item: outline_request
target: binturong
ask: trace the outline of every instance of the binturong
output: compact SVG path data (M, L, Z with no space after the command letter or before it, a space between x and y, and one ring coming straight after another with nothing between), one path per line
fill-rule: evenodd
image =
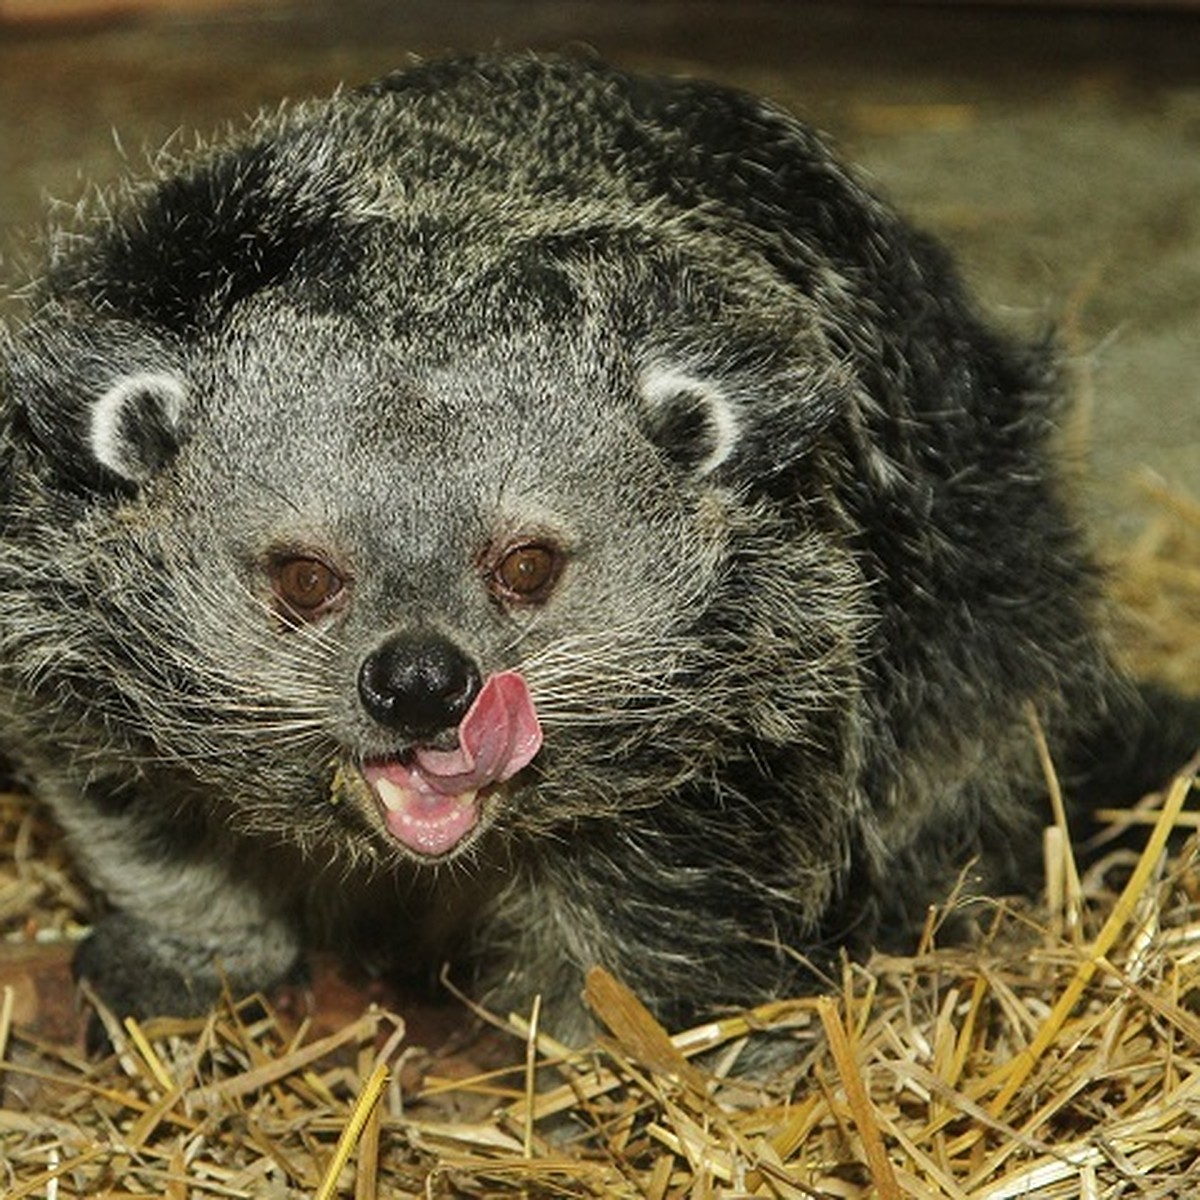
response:
M20 319L0 340L0 722L5 752L53 811L106 908L78 955L77 970L118 1014L198 1013L221 992L270 988L322 945L380 971L429 978L446 962L501 1013L543 997L543 1023L568 1041L587 1035L580 981L593 963L621 976L670 1025L811 986L840 952L902 942L962 875L976 891L1035 887L1045 790L1029 718L1036 715L1072 795L1152 784L1200 742L1200 723L1176 722L1175 745L1155 746L1156 717L1112 665L1102 632L1100 586L1052 450L1063 403L1053 353L988 328L938 245L908 227L798 121L759 99L705 83L640 79L594 63L500 55L424 64L327 100L293 104L106 197L53 237Z

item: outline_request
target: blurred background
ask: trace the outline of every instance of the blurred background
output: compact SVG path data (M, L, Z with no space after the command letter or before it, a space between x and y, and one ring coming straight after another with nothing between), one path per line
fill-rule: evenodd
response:
M1084 495L1109 533L1137 530L1146 508L1136 479L1148 469L1174 490L1200 491L1200 3L1121 4L803 3L793 0L17 0L0 0L0 287L10 294L27 277L47 210L77 198L88 183L111 181L169 142L178 147L281 99L353 85L412 60L454 50L587 48L629 69L704 76L762 92L822 129L909 215L950 242L988 310L1009 326L1036 333L1054 325L1072 363L1080 404L1067 444L1081 458ZM10 315L20 307L9 294L0 304Z

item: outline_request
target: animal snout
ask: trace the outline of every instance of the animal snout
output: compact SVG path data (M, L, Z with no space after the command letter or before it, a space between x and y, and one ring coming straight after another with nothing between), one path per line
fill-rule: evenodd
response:
M413 738L428 736L457 726L480 690L481 682L479 671L473 661L448 639L433 634L403 633L392 637L365 658L359 671L358 692L365 710L379 724Z

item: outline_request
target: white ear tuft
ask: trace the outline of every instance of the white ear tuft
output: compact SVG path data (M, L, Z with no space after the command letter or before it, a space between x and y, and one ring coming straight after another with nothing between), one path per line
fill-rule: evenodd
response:
M651 436L669 456L688 468L695 476L702 477L716 470L732 453L740 438L740 424L734 403L725 391L713 381L667 365L651 365L641 373L640 389L647 407Z
M133 484L144 482L168 462L177 450L187 395L185 384L178 376L165 372L137 372L118 379L96 401L91 410L90 445L93 454L99 463Z

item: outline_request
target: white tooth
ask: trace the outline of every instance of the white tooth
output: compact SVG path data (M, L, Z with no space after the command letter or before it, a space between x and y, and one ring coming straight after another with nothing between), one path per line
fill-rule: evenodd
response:
M473 805L478 794L478 789L460 794L454 798L460 807L467 807Z
M410 792L406 789L385 778L380 778L375 781L376 790L381 800L387 809L394 812L400 811L406 807L410 799Z

